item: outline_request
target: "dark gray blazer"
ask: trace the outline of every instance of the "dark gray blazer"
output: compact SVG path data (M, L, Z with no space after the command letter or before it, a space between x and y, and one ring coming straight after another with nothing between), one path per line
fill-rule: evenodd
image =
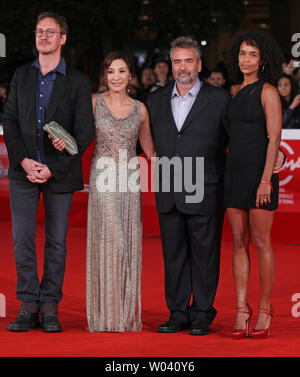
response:
M212 214L219 210L223 209L223 179L227 142L226 133L222 123L230 97L229 93L222 89L203 83L197 97L179 133L172 115L171 102L171 97L174 82L150 94L148 104L151 126L158 158L165 156L170 159L176 156L180 158L182 162L181 176L183 181L186 168L183 157L191 157L192 167L188 174L192 183L196 184L196 157L204 157L204 196L202 201L198 203L187 203L186 197L193 194L186 191L184 183L182 180L182 192L176 192L174 188L174 172L171 168L170 183L170 192L163 192L161 184L156 196L157 211L161 213L168 213L175 205L181 212L194 215L207 214ZM160 183L167 177L157 163L156 169L160 169L158 173Z
M87 76L76 70L67 67L66 76L58 74L53 88L46 113L46 122L55 121L66 129L76 140L79 152L76 156L72 156L65 151L61 152L55 150L45 131L44 142L46 164L54 176L48 182L53 190L58 193L75 191L83 189L83 182L81 156L92 140L94 133L94 121L92 108L90 84ZM8 178L26 180L26 173L19 163L26 157L36 160L36 92L37 70L30 63L20 67L15 72L11 82L9 95L7 101L4 118L4 139L8 151L9 163Z

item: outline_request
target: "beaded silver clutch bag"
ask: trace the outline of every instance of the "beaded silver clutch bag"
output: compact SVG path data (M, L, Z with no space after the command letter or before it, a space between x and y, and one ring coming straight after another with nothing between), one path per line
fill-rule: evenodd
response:
M64 138L66 142L66 146L65 149L68 153L72 155L76 155L78 153L78 149L77 144L75 140L64 128L54 121L51 121L42 128L54 139L59 138Z

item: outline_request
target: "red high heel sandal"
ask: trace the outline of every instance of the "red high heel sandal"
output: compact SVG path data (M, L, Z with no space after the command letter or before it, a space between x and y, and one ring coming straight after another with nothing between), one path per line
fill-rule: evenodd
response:
M250 334L250 337L254 339L262 339L267 338L270 334L270 324L269 327L266 329L253 329ZM266 314L272 317L274 316L274 313L272 308L271 305L269 309L261 308L259 308L259 312L262 313Z
M233 340L234 339L242 339L248 337L249 331L249 323L252 316L253 312L249 305L247 304L246 306L237 308L237 313L249 314L248 315L248 317L245 322L246 322L246 328L244 329L234 329L232 333Z

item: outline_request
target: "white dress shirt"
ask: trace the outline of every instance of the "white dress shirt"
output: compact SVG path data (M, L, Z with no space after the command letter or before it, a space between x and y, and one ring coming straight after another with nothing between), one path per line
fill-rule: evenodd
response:
M198 78L193 87L182 97L177 91L176 82L175 82L171 97L171 106L173 115L178 131L180 131L183 124L201 88L202 83Z

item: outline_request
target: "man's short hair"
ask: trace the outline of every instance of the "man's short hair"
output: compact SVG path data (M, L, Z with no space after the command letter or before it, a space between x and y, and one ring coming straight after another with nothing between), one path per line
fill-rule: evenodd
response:
M57 13L49 12L43 12L39 14L37 18L36 25L43 19L46 18L51 18L55 20L59 25L61 34L68 34L68 27L67 22L65 17L55 14Z
M216 69L218 68L214 69L210 72L210 76L212 73L221 73L225 79L225 76L224 71L223 71L220 69Z
M171 60L172 58L173 53L176 48L183 48L188 49L192 48L194 49L198 60L200 60L202 55L202 52L199 46L197 41L193 39L189 36L180 36L171 42L170 56Z

